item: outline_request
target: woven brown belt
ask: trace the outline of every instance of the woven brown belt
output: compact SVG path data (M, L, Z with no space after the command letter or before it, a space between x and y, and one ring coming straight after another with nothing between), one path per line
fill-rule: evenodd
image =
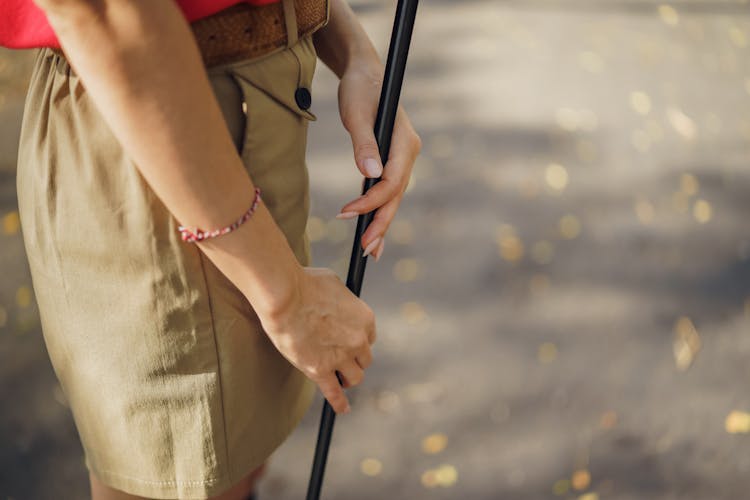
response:
M208 67L258 57L272 52L279 48L291 45L298 39L311 34L328 22L329 8L329 0L282 0L268 5L256 6L242 2L212 15L193 22L191 26L205 65ZM285 10L291 10L294 5L295 20L285 18ZM287 27L293 29L296 25L296 32L290 40L287 35ZM64 54L60 49L51 49L62 56Z

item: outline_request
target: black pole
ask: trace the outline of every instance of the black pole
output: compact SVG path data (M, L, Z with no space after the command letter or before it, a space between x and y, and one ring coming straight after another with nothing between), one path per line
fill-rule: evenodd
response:
M414 23L416 15L418 0L399 0L393 27L374 131L383 165L388 158L392 136ZM319 500L325 467L335 419L335 413L326 399L324 403L307 496L307 500ZM358 216L357 224L348 273L346 285L356 296L360 295L367 257L363 256L363 250L361 246L361 237L374 217L374 211ZM363 194L378 182L381 178L366 178L363 187Z

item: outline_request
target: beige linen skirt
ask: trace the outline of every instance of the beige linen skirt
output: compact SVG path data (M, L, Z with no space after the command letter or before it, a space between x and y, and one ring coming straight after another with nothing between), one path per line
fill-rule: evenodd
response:
M25 105L18 162L17 187L21 228L50 360L70 407L85 452L85 466L106 484L129 493L152 498L205 498L226 490L268 458L298 424L313 399L316 386L277 352L248 301L194 244L181 241L177 221L150 188L109 129L66 59L47 48L38 51ZM310 246L305 231L309 208L309 184L305 156L308 123L316 117L296 104L295 92L300 86L310 89L317 58L310 35L267 56L209 68L209 77L243 162L255 184L261 188L264 201L302 265L310 265Z

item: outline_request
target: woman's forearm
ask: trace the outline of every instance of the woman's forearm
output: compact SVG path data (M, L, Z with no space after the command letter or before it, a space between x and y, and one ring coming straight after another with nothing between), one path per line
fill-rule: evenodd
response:
M377 52L366 32L349 5L345 0L330 0L330 16L327 25L314 33L313 40L319 57L340 79L350 64L363 64L374 68L383 69Z
M246 210L252 201L254 186L237 153L213 92L189 26L174 1L100 0L35 0L47 15L73 69L80 78L98 109L147 182L181 225L209 230L229 224ZM264 204L260 203L254 215L235 231L196 244L243 293L260 314L273 315L282 310L295 292L296 280L301 269L284 236Z

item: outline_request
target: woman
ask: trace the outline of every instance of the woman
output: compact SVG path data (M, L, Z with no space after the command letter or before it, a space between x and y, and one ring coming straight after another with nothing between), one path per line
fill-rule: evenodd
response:
M135 0L30 0L6 0L0 45L39 48L27 98L20 142L17 184L22 230L49 355L69 403L84 449L94 499L159 498L250 499L265 461L297 424L312 400L315 383L338 413L348 412L349 403L335 376L339 371L345 388L359 384L370 362L375 333L374 313L329 270L307 267L311 258L304 230L309 208L308 180L304 157L311 83L317 56L338 75L340 116L353 141L355 163L363 175L383 179L365 195L344 205L338 217L348 218L377 209L374 219L361 240L366 253L381 257L385 234L402 197L421 144L404 111L399 109L390 156L383 168L372 133L383 68L364 30L344 0L280 0L147 2Z

